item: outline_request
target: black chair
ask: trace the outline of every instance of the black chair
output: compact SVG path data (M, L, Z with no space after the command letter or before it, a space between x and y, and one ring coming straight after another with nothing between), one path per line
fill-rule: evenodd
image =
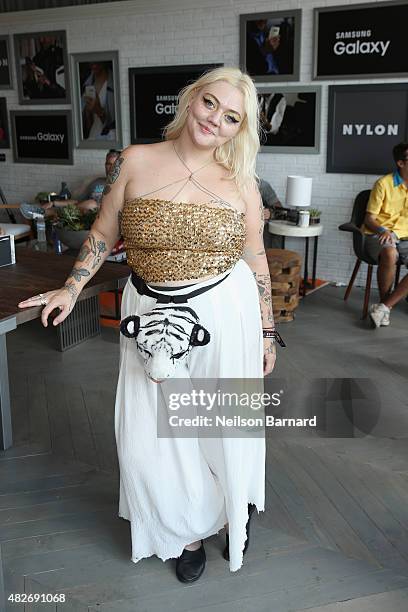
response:
M360 228L363 224L367 206L371 191L369 190L363 190L356 196L353 207L352 214L350 221L339 226L339 230L353 233L353 246L354 252L357 258L349 283L344 296L345 302L350 294L362 261L368 264L364 299L362 315L363 320L367 316L371 289L373 267L378 264L367 252L365 248L365 235ZM394 287L398 284L400 272L401 262L398 262L396 270L395 283Z

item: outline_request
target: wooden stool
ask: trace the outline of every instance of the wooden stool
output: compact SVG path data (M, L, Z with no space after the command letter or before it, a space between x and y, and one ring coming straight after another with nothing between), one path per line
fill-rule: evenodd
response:
M299 292L301 263L301 258L298 253L284 249L266 249L266 254L270 273L272 292L273 314L276 322L286 322L294 320L294 311L297 307L299 302Z

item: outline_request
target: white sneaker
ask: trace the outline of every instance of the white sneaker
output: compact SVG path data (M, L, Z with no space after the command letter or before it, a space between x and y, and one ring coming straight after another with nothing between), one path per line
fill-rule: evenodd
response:
M381 303L377 303L372 305L369 310L369 314L373 325L377 328L381 326L390 326L390 309L385 304Z
M383 326L389 326L390 324L390 310L389 308L387 313L387 311L384 312L383 317L383 318L380 325ZM383 306L386 308L387 308L385 305Z

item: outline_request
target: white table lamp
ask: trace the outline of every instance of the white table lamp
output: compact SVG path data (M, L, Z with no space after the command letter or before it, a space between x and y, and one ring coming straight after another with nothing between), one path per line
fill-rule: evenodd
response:
M311 202L312 186L312 178L307 177L291 175L287 177L286 204L289 207L298 207L302 208L310 206Z

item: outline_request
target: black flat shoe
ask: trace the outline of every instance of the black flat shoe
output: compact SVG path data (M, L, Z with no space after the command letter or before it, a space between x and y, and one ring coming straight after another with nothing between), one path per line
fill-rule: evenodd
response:
M177 559L176 566L176 575L179 581L186 583L194 582L199 579L205 569L206 561L206 556L203 543L201 540L201 545L199 549L192 551L184 549L182 555Z
M243 555L245 555L247 551L249 545L250 527L251 518L256 508L254 504L248 504L248 520L246 524L246 529L247 537L243 551ZM228 561L230 560L229 553L229 536L226 532L226 544L225 548L223 552L223 558Z

